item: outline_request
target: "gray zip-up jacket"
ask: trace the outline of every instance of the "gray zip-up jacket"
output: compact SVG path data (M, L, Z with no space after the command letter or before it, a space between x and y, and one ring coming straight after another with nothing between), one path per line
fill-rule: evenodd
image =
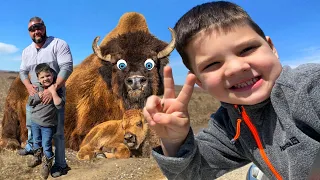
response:
M31 120L35 123L41 126L45 127L49 127L56 126L58 122L57 116L57 112L59 108L60 109L64 107L65 101L63 90L61 88L57 90L57 92L59 96L62 100L60 104L59 105L55 105L52 99L49 104L42 104L42 100L40 98L38 93L37 93L33 96L29 96L28 102L27 104L32 107L31 112ZM44 90L41 86L38 86L39 92Z
M286 180L291 179L298 180L307 179L320 145L320 64L306 64L293 69L289 67L284 67L272 90L270 98L256 105L248 106L239 106L223 103L216 113L211 116L208 127L196 135L195 138L191 128L184 143L180 148L175 157L164 157L161 147L154 148L153 155L163 172L169 180L174 179L189 180L208 179L212 180L230 171L245 165L251 162L255 163L270 179L282 179ZM236 136L237 131L240 136Z

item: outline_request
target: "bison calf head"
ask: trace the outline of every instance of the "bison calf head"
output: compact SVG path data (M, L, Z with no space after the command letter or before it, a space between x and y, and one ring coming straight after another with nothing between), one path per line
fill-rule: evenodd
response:
M125 144L131 149L138 149L142 143L145 139L148 131L148 126L141 111L142 110L132 109L131 110L127 110L124 115L122 122L122 128L123 128L125 132L124 139L124 144Z
M170 45L158 39L148 32L142 31L131 32L120 35L112 39L103 47L99 47L97 43L100 37L96 37L92 45L95 55L102 60L102 65L99 70L100 73L110 89L122 100L126 109L142 109L145 101L150 95L163 95L163 68L169 61L168 57L175 47L175 36L174 32L171 28L170 30L172 38Z

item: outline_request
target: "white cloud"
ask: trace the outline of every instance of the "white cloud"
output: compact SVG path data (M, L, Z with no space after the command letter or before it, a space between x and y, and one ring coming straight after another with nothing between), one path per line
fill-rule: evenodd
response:
M3 61L8 62L10 63L11 62L17 62L21 61L21 55L16 55L12 54L8 55L1 55L0 53L0 62L5 62Z
M17 52L19 49L14 45L4 43L0 42L0 54L9 54Z
M303 49L300 51L302 55L299 55L301 56L294 59L288 59L284 60L282 64L284 65L288 65L294 68L294 67L298 67L296 66L307 63L320 63L320 47L310 47Z
M320 47L316 47L312 46L313 47L309 47L301 50L302 52L311 53L319 53L320 51Z
M21 61L21 55L19 56L14 56L9 59L9 60L14 61Z

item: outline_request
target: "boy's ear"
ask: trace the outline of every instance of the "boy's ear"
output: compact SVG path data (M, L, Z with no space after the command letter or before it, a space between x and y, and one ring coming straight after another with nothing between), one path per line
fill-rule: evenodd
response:
M274 46L272 41L270 37L268 36L266 36L266 39L268 43L274 54L275 54L278 59L279 59L279 57L276 49L275 46Z

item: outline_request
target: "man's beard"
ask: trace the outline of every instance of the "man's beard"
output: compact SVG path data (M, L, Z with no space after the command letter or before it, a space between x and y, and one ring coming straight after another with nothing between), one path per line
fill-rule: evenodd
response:
M45 42L46 38L47 37L46 32L42 35L41 36L41 37L36 39L36 37L33 37L32 39L34 43L39 44Z

